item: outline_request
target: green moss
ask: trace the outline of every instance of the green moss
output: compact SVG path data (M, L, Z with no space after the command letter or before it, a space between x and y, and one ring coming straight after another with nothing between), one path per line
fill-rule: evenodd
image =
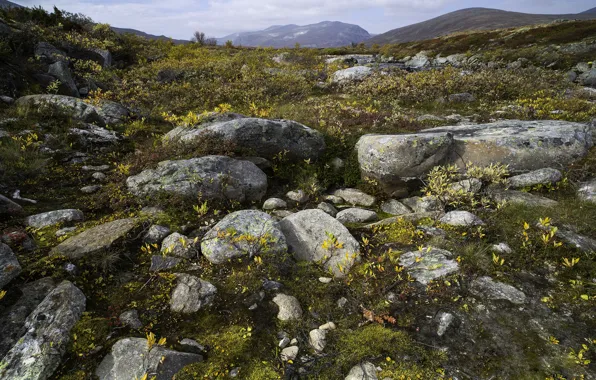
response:
M71 340L69 348L69 351L78 357L87 355L101 345L105 344L107 337L111 330L109 320L103 318L95 317L90 313L84 313L82 317L73 328L71 332Z

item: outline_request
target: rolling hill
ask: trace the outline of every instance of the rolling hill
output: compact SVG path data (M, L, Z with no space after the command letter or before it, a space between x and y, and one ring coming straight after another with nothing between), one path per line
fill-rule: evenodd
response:
M5 0L0 0L0 8L5 8L12 7L21 8L22 6L18 4Z
M587 19L596 18L596 8L577 14L558 15L552 14L529 14L485 8L468 8L453 12L422 22L391 30L385 33L376 36L367 41L368 44L381 44L406 42L430 39L458 32L473 30L485 30L516 27L528 25L547 23L562 19Z
M113 27L112 25L111 29L120 34L130 33L138 36L153 40L170 40L174 42L174 44L185 44L191 42L187 40L182 40L174 39L161 35L159 36L146 33L135 29Z
M297 43L304 47L332 47L343 46L368 40L371 36L367 31L357 25L349 24L333 21L326 21L315 24L301 26L292 24L290 25L275 25L261 31L237 33L226 36L218 39L218 44L223 44L230 39L235 45L273 47L277 48L288 47L293 47Z

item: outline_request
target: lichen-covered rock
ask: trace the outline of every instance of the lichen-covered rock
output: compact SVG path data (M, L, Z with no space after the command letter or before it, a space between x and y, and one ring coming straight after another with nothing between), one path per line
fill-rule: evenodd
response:
M505 300L515 304L523 304L526 300L526 295L521 291L510 285L494 281L491 277L484 276L477 279L472 282L470 288L471 293L483 299L496 300Z
M438 197L432 196L425 196L423 197L414 197L402 199L401 203L410 208L413 212L417 213L438 212L445 212L445 207Z
M170 307L173 312L178 312L187 314L196 312L203 307L211 305L215 297L217 290L213 284L194 276L186 274L176 274L177 278L177 284L171 295L170 302Z
M21 267L16 257L10 247L0 242L0 289L2 288L19 275L21 271Z
M72 259L77 259L85 256L94 254L108 248L112 247L114 244L123 239L137 227L138 223L137 219L130 218L117 220L93 227L79 234L69 238L54 248L51 252L53 254L66 256Z
M405 267L409 274L417 280L420 284L426 285L431 281L458 271L459 267L458 263L454 260L450 259L452 256L451 252L439 249L430 247L406 253L400 256L399 263L401 266Z
M280 229L279 223L274 220L269 214L255 210L242 210L227 215L209 231L204 236L201 243L202 254L211 262L215 264L221 264L238 257L250 257L260 254L271 254L275 255L287 252L286 238Z
M59 61L63 61L67 60L67 56L65 52L57 48L51 44L47 42L40 42L35 46L34 53L35 57L40 60L47 63L54 63Z
M191 258L196 257L197 251L194 245L194 241L185 236L178 233L172 233L163 240L161 246L161 252L163 255L178 256L176 257Z
M356 146L360 168L363 176L377 180L389 195L397 190L404 189L404 179L423 176L434 167L440 164L450 151L453 141L452 135L445 133L434 133L399 135L365 135L360 138Z
M271 120L255 118L243 118L230 120L202 123L197 126L189 127L177 127L164 136L164 140L180 143L188 143L194 141L206 133L215 134L222 140L237 148L238 153L243 153L247 150L252 151L260 157L271 159L282 152L286 153L284 158L294 161L301 161L307 159L316 160L321 157L325 150L325 142L321 133L297 122L288 120Z
M448 225L455 226L467 226L465 227L483 225L486 224L479 218L475 215L467 211L452 211L445 214L440 220L440 222Z
M360 245L347 229L338 221L319 209L311 209L299 212L284 218L280 223L281 229L285 236L289 248L295 259L320 263L337 277L343 277L360 257Z
M317 208L323 211L333 217L336 217L337 213L338 215L338 210L331 204L326 202L322 202L318 204Z
M101 380L129 380L140 379L147 374L147 379L164 380L171 380L183 368L188 365L203 361L203 356L192 353L179 352L157 345L149 347L147 339L141 338L124 338L115 343L112 348L111 353L106 356L96 370L95 375Z
M352 205L356 205L365 207L369 207L373 206L376 202L376 198L357 189L349 188L340 189L336 190L331 195L339 197L347 203Z
M370 67L362 66L356 66L345 69L337 71L333 74L332 81L333 83L342 84L362 80L371 75L373 71Z
M287 208L287 204L283 199L277 198L269 198L264 202L263 206L263 210L274 210L283 209Z
M49 226L61 223L81 221L85 218L83 214L80 210L72 209L65 209L63 210L57 210L38 214L27 217L25 220L26 225L33 228L40 229Z
M295 190L287 192L286 195L287 198L295 202L302 204L306 203L309 201L309 197L306 193L305 191L298 189L300 190Z
M60 60L50 65L48 72L50 74L59 80L63 89L65 95L76 97L78 98L80 96L75 82L72 76L72 74L69 68L68 62Z
M204 199L227 199L241 202L260 201L266 193L267 187L267 175L251 162L237 160L223 156L206 156L185 160L160 162L156 169L146 170L137 175L129 177L126 182L130 191L137 196L151 196L162 192L195 198L199 196Z
M313 348L315 352L320 353L323 351L326 346L326 340L327 330L319 329L314 329L309 332L309 345Z
M278 311L277 318L282 321L298 320L302 318L303 312L299 302L295 297L283 294L280 293L273 298L273 302L278 306Z
M362 209L358 208L349 208L341 211L337 213L336 218L339 221L343 224L354 223L361 223L374 222L378 220L378 216L376 212L369 210Z
M152 225L148 230L143 239L144 242L150 244L154 244L162 242L171 232L169 227L157 225Z
M151 258L151 262L150 271L156 272L157 271L162 271L174 268L182 261L182 259L174 257L159 255L153 255Z
M408 214L414 212L409 207L398 201L394 199L391 199L382 203L380 207L383 212L393 215L399 215Z
M545 197L525 192L513 190L490 190L488 194L494 201L499 203L504 202L512 204L519 204L536 207L554 207L558 205L558 202Z
M596 203L596 179L593 179L593 180L586 182L582 184L581 185L578 191L578 195L580 199L581 199L588 202Z
M550 168L543 168L531 172L518 175L512 177L508 179L508 184L510 188L518 189L521 188L530 187L538 185L546 185L553 184L560 181L563 177L561 172L559 170Z
M2 360L2 366L0 366L0 378L15 380L44 380L49 378L58 367L65 352L70 338L70 331L80 318L85 309L86 299L83 293L69 281L64 281L53 289L26 319L23 329L24 334L11 349Z
M119 319L120 323L125 326L135 329L140 329L144 326L143 325L139 318L137 310L131 309L133 310L127 310L120 314Z
M358 364L352 368L344 380L378 380L377 374L377 370L375 365L369 362L365 362Z

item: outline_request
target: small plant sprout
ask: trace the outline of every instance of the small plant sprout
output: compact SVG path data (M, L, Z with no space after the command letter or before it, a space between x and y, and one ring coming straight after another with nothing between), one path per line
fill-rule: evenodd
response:
M0 290L0 300L2 300L5 296L7 292L3 290Z
M160 346L164 346L166 343L166 339L167 338L163 337L158 341L154 333L153 332L149 332L146 336L148 349L150 350L156 345Z
M563 258L563 265L568 268L571 268L575 266L580 260L580 258L570 258L572 259L567 258Z
M193 210L196 212L199 217L202 217L206 215L209 211L208 202L206 201L199 206L200 205L195 205L193 206Z
M495 265L503 266L505 262L505 259L501 257L494 253L492 255L492 260Z
M549 342L554 345L558 345L559 344L559 340L555 337L554 336L550 336L549 338Z

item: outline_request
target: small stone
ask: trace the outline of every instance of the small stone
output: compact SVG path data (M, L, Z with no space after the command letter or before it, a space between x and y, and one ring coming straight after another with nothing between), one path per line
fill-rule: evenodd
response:
M347 298L343 297L342 297L337 301L337 305L339 308L343 308L348 302Z
M405 205L397 200L392 199L390 200L382 203L380 207L382 211L388 214L395 215L401 215L408 214L413 212L410 208Z
M282 360L283 361L287 362L288 361L294 361L297 357L299 350L300 349L296 346L292 346L285 348L281 351L281 355L280 356Z
M403 199L402 198L401 203L410 208L414 212L418 213L433 212L444 212L444 206L440 200L436 197L432 196L426 196L424 197L414 197Z
M476 178L471 178L456 182L451 185L451 189L454 191L462 191L475 194L480 192L483 184L482 181Z
M288 210L275 210L270 213L279 220L280 220L289 216L293 214L294 213Z
M501 243L491 246L492 250L498 253L504 253L509 254L513 252L509 245L506 243Z
M263 205L263 210L272 210L283 209L287 208L287 204L283 199L277 198L270 198L265 201Z
M298 344L298 340L295 338L294 338L290 341L290 345L296 345Z
M232 369L229 373L229 377L234 378L238 377L241 368L239 367Z
M81 168L83 171L87 171L100 172L106 171L110 169L110 166L108 165L102 165L96 166L86 165Z
M319 277L318 281L325 284L329 284L332 280L332 278L326 277Z
M96 192L100 190L103 187L100 185L89 185L91 186L86 186L81 188L80 191L83 193L87 194L91 194Z
M326 345L326 336L327 330L315 329L310 331L309 336L309 343L314 350L319 353L323 351Z
M453 94L448 97L449 101L455 103L467 103L476 101L476 97L473 95L469 93L460 93L456 94Z
M520 204L535 207L554 207L558 205L557 201L544 197L526 192L513 190L508 190L504 191L502 190L496 191L492 190L494 191L490 191L489 195L494 201L499 203L504 202L511 204Z
M338 157L335 158L330 161L330 165L334 172L338 172L344 168L345 166L345 161Z
M73 222L77 221L81 221L85 218L83 214L80 210L72 209L66 209L64 210L57 210L34 215L29 216L25 220L26 225L35 229L39 229L53 225L63 223Z
M134 310L129 310L122 313L119 317L120 322L125 326L127 326L134 329L140 329L144 326L143 325L139 318L137 310L132 309Z
M279 290L284 286L280 283L275 281L269 280L267 280L267 279L263 281L263 289L267 291L277 291Z
M0 289L1 289L20 274L21 270L22 270L18 260L11 249L6 245L0 242Z
M285 337L281 339L278 345L279 347L283 349L283 348L287 347L291 340L287 337Z
M150 244L156 244L162 242L171 232L169 228L164 226L156 225L152 225L147 232L143 238L143 242Z
M459 267L457 262L449 258L453 255L448 251L430 247L426 248L424 246L421 250L406 253L400 256L399 260L399 264L407 269L410 274L421 284L426 285L431 281L458 271Z
M295 297L287 295L281 293L273 298L273 302L278 306L279 310L277 317L279 320L283 321L298 320L302 318L303 311L302 310L299 301Z
M185 338L180 341L180 345L183 351L197 354L201 354L205 352L206 352L206 347L200 344L196 341L192 339Z
M341 198L346 202L350 204L355 205L366 207L372 207L376 202L376 198L361 191L357 189L349 188L340 189L333 192L332 195L337 196Z
M563 177L561 172L559 170L550 168L544 168L527 173L514 176L508 179L508 184L510 188L519 189L519 188L532 187L538 185L544 185L553 184L560 181Z
M375 211L366 210L358 208L350 208L341 211L337 213L336 219L343 224L354 223L361 223L374 222L378 220L378 216Z
M71 263L66 263L63 267L66 272L70 275L74 276L78 275L79 272L77 267L75 264Z
M151 262L150 271L154 272L163 271L176 267L182 260L182 259L174 257L169 256L157 255L152 255Z
M297 190L293 191L289 191L287 194L286 192L286 197L291 200L301 204L308 202L309 198L307 194L302 190Z
M324 202L322 202L316 207L329 215L335 218L338 212L338 211L332 204Z
M368 362L364 362L353 367L350 371L345 380L378 380L377 374L377 370L374 364Z
M344 200L340 197L333 195L326 195L322 198L327 202L329 202L336 205L340 205L344 203Z
M77 228L75 227L66 227L56 231L55 236L57 237L61 237L73 232L75 232Z
M526 300L526 295L521 291L510 285L494 281L491 277L484 276L475 280L471 283L470 292L479 297L492 300L505 300L518 305L524 304Z
M93 172L92 178L97 181L102 182L103 182L107 179L107 175L101 172L95 172L94 174Z
M320 330L334 330L336 329L336 325L332 322L327 322L319 327Z
M186 258L192 258L196 256L196 250L194 246L194 242L185 236L178 233L173 233L165 238L162 243L161 248L162 254L176 256Z
M214 285L197 277L186 274L176 274L178 282L176 287L171 294L170 305L172 311L186 314L195 312L206 306L210 305L213 303L217 290Z
M443 216L440 220L440 222L448 225L455 226L467 226L465 227L484 225L485 223L476 216L467 211L451 211Z
M453 314L444 312L440 312L437 316L438 325L437 334L439 337L443 336L454 320L454 318Z
M588 202L596 203L596 179L591 180L582 184L581 185L578 191L578 197L582 200Z

